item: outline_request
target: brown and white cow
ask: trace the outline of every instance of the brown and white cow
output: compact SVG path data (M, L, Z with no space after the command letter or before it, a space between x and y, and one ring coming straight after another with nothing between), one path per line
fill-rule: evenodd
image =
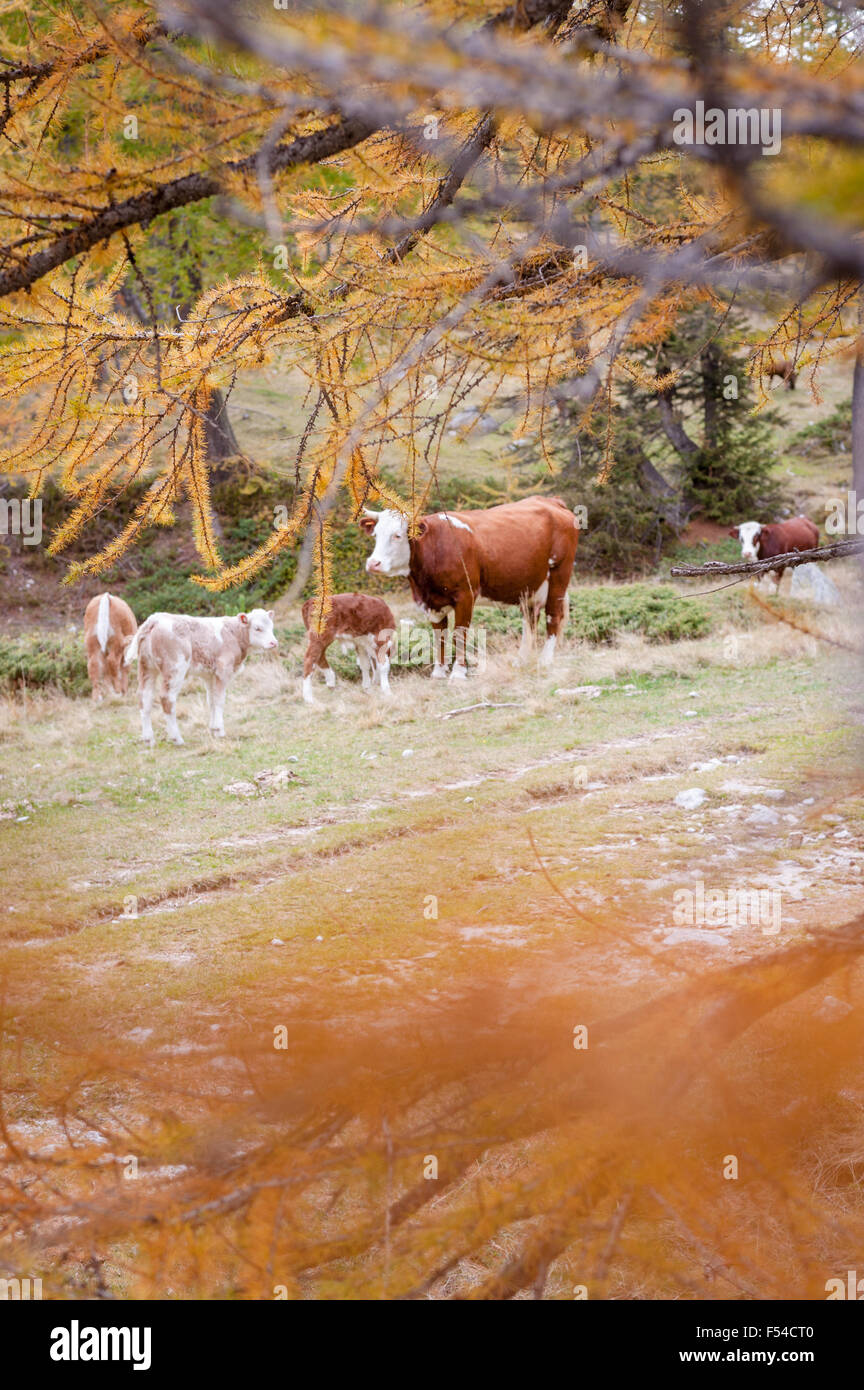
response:
M367 571L389 576L409 576L413 597L432 622L434 650L433 677L446 677L445 644L448 615L453 612L455 657L451 678L466 678L465 641L476 600L482 596L498 602L523 606L523 656L530 650L540 609L546 609L546 640L541 657L543 665L551 663L566 606L566 598L579 536L574 515L559 498L532 497L482 510L438 513L421 518L410 536L407 515L391 509L377 513L366 508L359 525L375 539L375 548L366 565Z
M124 663L125 649L137 630L137 623L131 608L121 599L106 592L91 599L87 605L84 616L84 634L88 673L92 688L92 698L97 702L102 700L105 689L109 683L116 693L124 695L128 688L128 672Z
M169 739L179 745L183 743L176 717L176 699L188 672L202 674L206 685L211 735L224 737L223 711L227 686L232 677L243 665L250 650L273 650L279 645L273 631L272 612L255 609L237 616L204 617L157 613L150 616L141 626L126 651L125 662L129 664L138 657L139 663L139 699L142 739L151 745L154 741L151 714L157 679L161 676L162 689L161 700Z
M766 559L794 552L812 549L819 545L819 531L815 524L803 515L786 521L766 524L746 522L730 529L729 535L741 541L742 551L742 560L747 561ZM783 574L781 569L766 572L773 575L778 586Z
M337 637L353 644L361 674L363 690L370 690L377 675L383 693L389 694L390 655L396 627L394 615L388 605L378 598L354 592L334 595L321 632L315 631L315 610L318 599L309 599L303 604L302 613L308 636L303 669L303 699L308 703L316 703L311 690L316 667L323 669L327 686L333 688L337 677L326 659L326 650Z

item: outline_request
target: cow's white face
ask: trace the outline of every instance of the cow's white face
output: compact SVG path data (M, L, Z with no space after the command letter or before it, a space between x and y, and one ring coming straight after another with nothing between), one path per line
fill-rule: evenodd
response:
M273 613L259 608L251 610L248 614L241 614L240 619L248 625L250 647L262 650L272 650L278 646L273 627Z
M737 534L742 546L742 559L748 561L758 559L758 544L762 528L760 524L755 522L748 522L740 525L737 529Z
M367 511L360 522L362 528L375 539L375 548L366 563L367 572L393 576L407 576L410 571L410 547L408 535L408 521L406 516L396 510L387 510L377 513Z

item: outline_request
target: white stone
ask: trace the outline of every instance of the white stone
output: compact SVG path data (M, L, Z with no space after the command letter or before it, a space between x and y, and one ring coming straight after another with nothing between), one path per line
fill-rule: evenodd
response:
M761 803L756 803L750 813L745 819L744 824L765 825L777 825L780 821L780 816L775 810Z
M697 809L704 803L707 798L707 792L703 789L698 787L690 788L678 793L674 799L674 804L678 807L685 810L690 811Z
M826 1022L833 1022L838 1021L848 1015L852 1010L852 1005L828 994L823 1000L820 1006L815 1012L815 1017Z
M802 599L828 606L838 606L842 604L842 596L836 584L825 571L825 566L815 563L808 563L794 568L789 593L791 598Z

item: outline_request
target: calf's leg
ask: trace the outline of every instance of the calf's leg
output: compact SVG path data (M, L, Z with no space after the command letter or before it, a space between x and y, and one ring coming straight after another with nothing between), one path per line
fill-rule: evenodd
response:
M323 664L326 669L330 669L324 656L326 645L320 635L310 632L304 657L302 695L304 702L312 704L316 703L312 689L315 668L321 664L323 657Z
M178 746L184 743L176 718L176 700L185 678L188 667L188 662L183 661L163 673L163 692L161 698L161 703L166 719L166 727L169 739Z
M213 737L225 737L224 722L224 706L227 689L227 682L215 675L211 680L208 690L210 710L210 732Z
M141 739L151 745L155 742L151 719L157 674L155 668L147 668L143 663L139 661L139 704L141 724Z
M373 658L370 644L372 640L367 635L357 636L354 642L354 649L361 676L362 689L367 692L372 688L373 680Z
M390 666L390 655L394 633L390 631L385 631L378 634L376 655L378 675L382 694L390 694L389 676Z
M105 675L103 654L95 637L87 645L87 669L92 688L91 693L93 701L98 703L102 701L104 692L103 688Z

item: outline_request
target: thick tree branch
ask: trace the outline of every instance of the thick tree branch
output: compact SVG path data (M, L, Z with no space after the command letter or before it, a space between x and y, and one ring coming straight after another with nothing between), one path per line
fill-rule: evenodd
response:
M744 575L751 574L755 575L812 562L823 562L832 559L846 557L864 552L864 537L842 541L826 546L750 562L728 563L717 561L709 561L700 566L688 565L673 566L670 570L670 575L678 577L713 577L738 574Z
M50 245L10 265L0 271L0 296L28 288L47 273L131 226L148 224L155 218L178 208L215 196L224 190L218 174L195 173L172 181L158 188L111 205L54 240ZM326 128L298 138L288 144L275 147L269 169L274 173L307 164L316 164L361 143L374 132L375 127L363 118L355 117L341 120ZM257 176L258 152L224 167L228 173Z

